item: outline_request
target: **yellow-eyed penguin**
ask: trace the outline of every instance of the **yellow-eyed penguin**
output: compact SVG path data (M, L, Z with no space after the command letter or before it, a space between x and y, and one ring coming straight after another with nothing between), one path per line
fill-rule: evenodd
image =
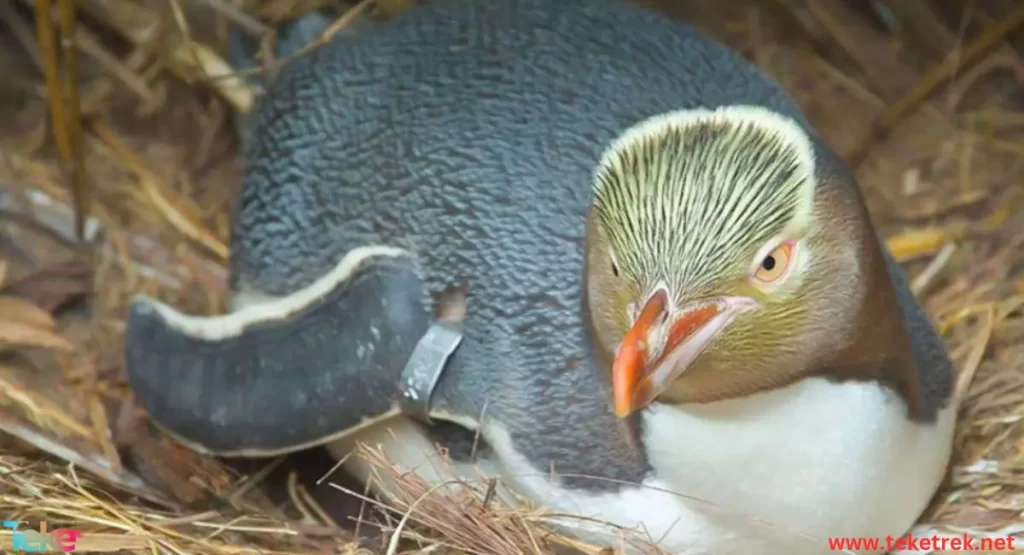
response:
M478 479L478 469L539 505L584 516L556 521L584 539L618 545L619 527L638 529L669 552L692 555L828 553L828 537L895 537L908 531L938 487L949 460L955 415L951 366L940 340L875 233L852 176L776 83L727 48L654 12L616 0L434 0L364 31L344 36L284 66L254 115L232 245L233 313L219 317L187 316L153 300L137 299L129 316L127 358L133 389L158 424L199 451L224 455L261 456L326 444L342 456L358 441L381 445L398 464L440 481L448 471ZM437 441L454 461L448 470L424 459ZM366 475L365 464L352 457L348 470Z

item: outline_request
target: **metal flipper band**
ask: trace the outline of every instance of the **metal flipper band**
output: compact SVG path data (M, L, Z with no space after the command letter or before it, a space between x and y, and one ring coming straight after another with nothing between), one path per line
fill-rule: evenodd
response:
M401 385L400 408L406 414L425 422L431 422L429 417L432 395L441 375L445 368L448 360L461 342L463 337L462 332L450 324L435 321L418 342L402 372Z

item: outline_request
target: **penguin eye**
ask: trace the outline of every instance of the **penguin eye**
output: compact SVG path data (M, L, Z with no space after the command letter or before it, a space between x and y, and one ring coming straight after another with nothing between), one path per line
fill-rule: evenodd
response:
M793 258L795 243L787 241L777 246L761 258L753 273L753 279L761 285L773 285L787 275L789 269Z

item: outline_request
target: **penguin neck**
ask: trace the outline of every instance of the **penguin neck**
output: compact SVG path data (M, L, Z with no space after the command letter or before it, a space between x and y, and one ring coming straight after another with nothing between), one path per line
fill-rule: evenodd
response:
M892 390L905 405L907 418L917 421L931 420L937 407L922 391L920 357L915 356L915 341L925 340L934 341L935 333L926 325L920 338L913 336L910 328L914 318L923 318L906 283L900 268L886 256L876 238L870 231L865 231L863 256L864 296L845 341L838 349L831 350L829 356L818 361L808 375L822 377L838 382L854 381L878 382Z

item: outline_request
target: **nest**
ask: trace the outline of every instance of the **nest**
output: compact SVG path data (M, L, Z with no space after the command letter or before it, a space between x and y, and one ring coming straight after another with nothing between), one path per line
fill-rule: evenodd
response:
M257 93L222 57L229 24L269 38L277 23L313 9L326 10L338 19L317 45L358 17L388 17L414 2L377 0L352 6L320 0L195 1L17 0L0 4L0 206L0 474L0 512L6 520L81 530L79 549L160 553L322 553L431 551L481 553L601 552L550 531L542 511L510 510L492 497L452 488L440 492L397 472L381 454L368 450L358 454L401 486L386 504L344 483L328 464L277 460L240 465L199 456L159 434L134 402L126 385L122 356L125 309L132 294L150 294L195 315L223 312L230 217L241 177L233 119L248 112ZM956 387L964 399L956 439L953 472L921 522L938 530L1004 537L1024 530L1024 223L1021 169L1024 163L1024 7L1007 0L960 3L891 0L869 3L793 0L724 2L645 0L651 5L694 24L764 67L796 98L826 141L854 167L874 220L943 335L959 371ZM325 507L325 490L355 502L343 522ZM276 494L263 486L274 480L281 485Z

